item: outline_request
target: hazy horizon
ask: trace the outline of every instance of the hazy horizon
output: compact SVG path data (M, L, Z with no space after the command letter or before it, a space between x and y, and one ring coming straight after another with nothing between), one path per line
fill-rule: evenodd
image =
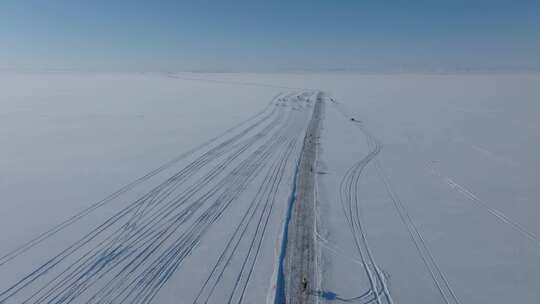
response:
M45 4L38 1L3 1L0 5L0 69L7 70L154 71L248 72L345 70L349 71L454 70L540 70L540 3L533 1L454 1L450 3L414 2L397 2L391 5L370 1L342 1L338 3L323 1L266 2L256 1L213 2L163 1L156 3L145 1L86 2L78 1L56 1Z

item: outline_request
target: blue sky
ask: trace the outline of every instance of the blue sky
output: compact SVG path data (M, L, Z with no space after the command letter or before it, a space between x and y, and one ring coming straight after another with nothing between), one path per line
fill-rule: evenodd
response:
M17 69L54 69L159 71L168 70L225 70L236 71L348 69L371 70L387 69L484 68L540 68L540 1L455 0L407 1L349 1L345 0L251 1L78 1L47 1L1 0L0 5L0 68Z

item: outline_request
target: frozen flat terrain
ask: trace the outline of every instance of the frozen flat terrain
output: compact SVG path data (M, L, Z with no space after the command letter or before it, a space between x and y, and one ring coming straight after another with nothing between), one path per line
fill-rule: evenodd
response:
M319 88L337 103L328 105L323 122L318 196L320 209L319 234L322 276L320 291L329 302L335 301L378 302L370 290L389 288L390 300L382 293L378 301L400 303L489 303L538 302L540 277L540 223L538 219L540 188L538 184L540 177L540 75L359 75L349 74L303 75L273 75L258 76L256 81L269 84ZM228 76L236 81L247 81L250 76ZM355 193L341 189L348 183ZM352 206L353 215L341 205ZM383 285L377 277L379 273L386 281ZM367 268L362 262L361 251L366 259ZM367 247L361 236L366 236Z
M1 73L0 112L0 303L278 303L282 242L304 139L318 95L324 102L315 167L315 277L310 279L310 289L300 302L341 303L536 303L540 298L540 222L537 218L540 211L540 75L364 75L349 73L300 74L179 74Z

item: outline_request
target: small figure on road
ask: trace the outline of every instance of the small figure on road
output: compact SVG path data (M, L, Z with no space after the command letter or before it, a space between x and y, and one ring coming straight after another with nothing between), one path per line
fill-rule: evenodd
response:
M302 292L306 293L305 292L307 291L308 283L307 278L304 276L302 279Z

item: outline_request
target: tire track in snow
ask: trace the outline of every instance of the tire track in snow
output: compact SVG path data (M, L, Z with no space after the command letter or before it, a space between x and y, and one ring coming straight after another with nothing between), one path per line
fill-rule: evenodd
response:
M253 126L247 128L229 140L210 150L139 199L118 212L97 227L10 287L0 293L0 303L60 303L70 303L83 300L87 303L150 303L200 242L205 234L262 170L273 156L303 130L301 117L303 105L300 99L290 100L280 97L278 102L273 101L271 113ZM271 205L266 204L257 226L259 233L255 233L250 259L246 264L246 279L239 286L243 295L254 267L271 211ZM179 190L200 171L208 169L215 162L219 163L185 189ZM257 133L248 136L256 127L260 127L271 117L269 124ZM268 192L274 196L268 202L275 200L275 187ZM283 175L282 164L279 171ZM32 245L23 251L32 249ZM37 242L46 240L47 236Z
M408 233L428 271L441 297L446 304L462 304L451 286L449 281L432 254L424 238L419 231L409 213L407 206L401 200L395 191L388 177L383 170L379 159L374 156L373 163L389 197L402 222L406 226ZM358 127L366 138L369 146L372 151L377 151L377 146L381 146L377 139L368 132L361 122L352 120L354 124ZM350 119L348 112L341 104L334 103L339 112L348 120Z
M386 278L376 262L369 244L364 225L362 223L359 208L360 201L359 192L359 179L367 165L380 153L382 146L377 143L369 145L370 150L367 155L351 167L345 174L340 183L340 200L344 214L346 218L354 240L358 255L360 258L370 284L369 292L378 304L387 303L394 303L387 285ZM380 288L382 295L378 292Z
M452 179L448 177L442 176L440 172L436 170L433 164L428 163L428 165L431 169L432 173L443 181L447 185L454 190L466 197L469 201L473 202L477 206L486 211L490 214L495 217L501 222L507 225L511 228L519 233L527 239L540 246L540 237L533 232L529 230L519 223L509 217L501 211L490 206L488 203L481 199L467 188L459 184Z
M110 195L79 212L50 229L42 233L18 247L12 250L0 257L0 267L20 255L78 221L97 209L109 203L118 197L165 170L196 152L215 142L238 128L260 116L270 109L275 110L271 105L282 94L280 93L261 111L236 125L226 130L218 136L214 137L194 148L183 153L126 185ZM257 124L264 120L267 116L256 123Z
M119 220L128 216L138 205L154 198L156 194L166 191L167 187L178 185L182 182L187 175L194 174L196 169L200 169L200 163L206 164L208 156L218 156L223 152L220 148L228 148L230 143L233 143L239 138L235 137L229 141L206 153L200 158L189 165L178 173L161 184L140 199L122 210L77 242L50 260L28 276L24 278L15 285L0 294L0 301L8 293L12 294L31 283L57 265L64 259L78 250L119 221ZM227 165L227 161L220 166L216 167L211 174L206 175L206 179L214 177L222 167ZM256 135L246 141L240 152L246 149L248 144L254 143L259 135ZM126 226L114 233L118 233L130 226ZM237 136L241 137L245 134L245 130ZM196 191L199 187L194 187L192 191ZM103 258L95 255L94 254L93 258ZM268 131L271 124L263 132ZM163 195L163 200L168 195ZM82 271L78 267L76 271ZM279 119L279 114L276 118Z
M228 283L222 281L223 274L230 265L231 259L245 250L238 250L250 225L256 214L260 212L258 220L251 225L256 227L241 268L237 275L230 295L227 303L236 302L232 299L237 299L236 303L242 303L246 288L255 265L266 229L277 194L287 165L290 160L291 155L295 150L298 140L298 132L293 130L291 133L292 137L286 145L281 157L274 162L270 168L255 197L239 222L233 234L227 243L210 274L198 293L194 303L207 303L218 285ZM214 281L211 287L207 287L210 283L210 281ZM238 288L240 288L239 295L235 297L237 293ZM202 299L205 292L206 296ZM218 274L219 267L221 269Z

